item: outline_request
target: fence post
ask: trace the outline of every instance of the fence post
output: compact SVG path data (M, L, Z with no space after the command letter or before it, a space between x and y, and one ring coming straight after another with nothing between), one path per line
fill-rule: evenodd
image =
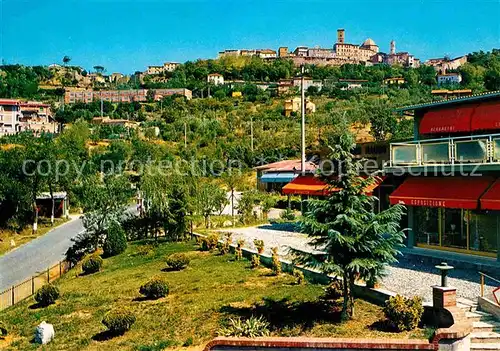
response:
M481 277L480 280L481 296L482 297L484 297L484 281L485 283L484 275L481 274L480 277Z
M32 295L33 295L35 291L34 280L34 276L32 276L31 279L31 285Z
M15 288L16 287L12 286L11 291L12 303L12 307L15 303Z
M51 267L47 268L47 283L50 283L50 268Z
M63 276L62 275L62 263L60 260L59 265L59 277Z

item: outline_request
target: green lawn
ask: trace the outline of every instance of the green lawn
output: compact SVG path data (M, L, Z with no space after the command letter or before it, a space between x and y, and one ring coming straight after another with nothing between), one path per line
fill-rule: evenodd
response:
M320 300L324 287L316 284L294 285L294 278L286 274L279 277L271 276L269 269L250 270L248 261L234 261L232 255L220 256L216 253L200 252L193 243L181 244L161 244L150 256L137 255L138 244L132 244L124 254L105 260L103 272L81 277L76 268L57 282L62 295L55 305L37 309L29 308L35 303L32 298L0 313L0 317L8 326L10 334L0 347L13 350L30 350L38 348L31 341L35 326L44 320L54 325L56 336L43 350L157 350L186 347L200 349L217 334L217 330L231 317L263 314L272 325L272 335L292 336L303 335L307 336L407 338L424 337L422 329L409 333L394 333L379 331L371 327L382 315L380 307L357 300L357 319L344 324L338 324L338 313L332 312ZM131 330L122 336L103 341L99 337L105 329L101 322L103 315L115 306L128 306L135 312L137 319ZM137 299L139 287L154 275L160 275L168 281L170 288L170 295L163 299L152 301ZM164 256L177 251L187 251L192 259L190 266L182 272L161 271L165 268Z

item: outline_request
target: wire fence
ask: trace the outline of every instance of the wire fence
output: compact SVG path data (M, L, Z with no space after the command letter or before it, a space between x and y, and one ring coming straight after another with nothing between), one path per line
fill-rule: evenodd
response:
M0 311L12 306L25 299L35 294L36 291L44 285L52 282L60 277L65 273L71 269L71 264L66 261L60 261L60 262L40 273L0 293Z

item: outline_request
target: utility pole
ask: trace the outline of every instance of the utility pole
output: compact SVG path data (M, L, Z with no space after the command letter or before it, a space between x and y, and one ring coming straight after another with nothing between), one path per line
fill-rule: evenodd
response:
M304 80L305 66L301 64L301 171L302 175L305 175L305 120L305 110L306 112L305 105L305 101Z
M253 118L254 117L250 116L250 123L251 139L251 150L253 153L254 149L254 143L253 126Z
M100 106L101 118L103 118L103 104L102 93L100 93Z

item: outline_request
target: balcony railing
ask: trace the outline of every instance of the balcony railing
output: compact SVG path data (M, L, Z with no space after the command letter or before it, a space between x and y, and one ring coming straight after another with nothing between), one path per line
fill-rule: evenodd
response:
M390 144L390 166L408 166L406 167L440 164L500 164L500 134L495 134L491 135L484 135L434 139Z

